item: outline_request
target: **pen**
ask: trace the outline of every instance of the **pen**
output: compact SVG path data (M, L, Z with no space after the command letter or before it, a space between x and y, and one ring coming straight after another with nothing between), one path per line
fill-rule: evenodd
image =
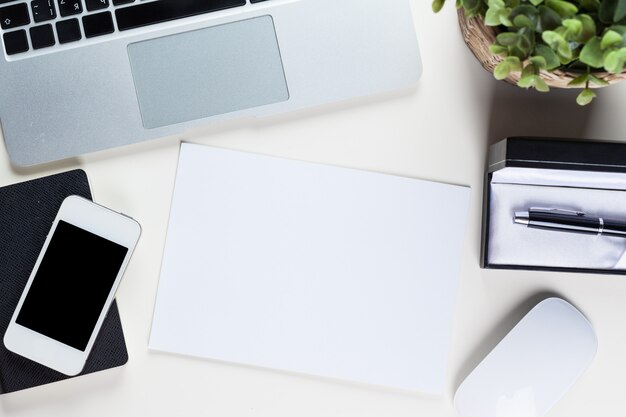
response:
M514 223L524 225L528 227L550 230L568 232L587 234L593 234L626 238L626 221L589 216L585 212L553 208L531 208L527 211L514 213Z

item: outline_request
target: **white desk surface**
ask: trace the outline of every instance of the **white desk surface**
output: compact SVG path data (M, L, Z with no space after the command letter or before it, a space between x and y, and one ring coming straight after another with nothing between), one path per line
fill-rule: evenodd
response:
M178 155L179 138L171 138L100 153L60 163L26 170L11 168L4 146L0 148L0 186L80 167L88 173L95 201L134 216L143 225L143 235L117 296L130 358L128 364L121 368L0 397L0 415L10 417L184 416L353 417L453 417L452 395L462 380L528 310L547 294L559 294L578 306L590 319L599 337L599 353L587 372L551 413L550 417L612 415L625 409L626 378L626 277L542 272L480 270L479 265L482 187L487 146L506 136L537 135L616 140L626 140L624 110L626 83L601 91L598 101L589 108L577 108L574 92L559 92L548 95L523 91L495 81L475 60L462 41L452 3L439 15L432 15L429 0L416 0L414 15L424 63L424 74L416 90L326 107L254 123L233 123L189 135L186 140L210 145L471 186L473 194L460 283L446 395L442 398L232 365L153 352L147 348Z

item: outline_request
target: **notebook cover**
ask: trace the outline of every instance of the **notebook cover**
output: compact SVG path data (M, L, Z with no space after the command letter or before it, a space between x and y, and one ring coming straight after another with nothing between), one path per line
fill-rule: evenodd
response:
M0 188L0 340L3 338L11 318L37 258L62 202L67 196L76 195L91 199L91 194L87 177L83 170L75 170L59 174ZM8 351L0 341L0 395L71 378L58 372ZM114 301L103 324L83 371L79 376L123 365L128 361L128 355L116 302Z

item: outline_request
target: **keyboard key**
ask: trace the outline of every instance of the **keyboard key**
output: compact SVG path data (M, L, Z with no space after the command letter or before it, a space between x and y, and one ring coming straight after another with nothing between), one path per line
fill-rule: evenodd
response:
M67 20L58 22L56 24L57 33L60 44L63 44L80 40L82 37L81 33L78 19L75 18Z
M4 44L7 55L12 55L28 51L29 47L27 38L26 31L22 29L17 31L6 33L3 36Z
M31 27L30 32L31 42L34 49L41 49L47 47L53 46L55 44L55 40L52 25L50 24L40 25L42 26Z
M178 0L159 0L118 9L115 11L118 28L121 31L173 20L182 18L216 11L245 5L247 0L188 0L184 1Z
M8 6L0 9L0 27L3 29L9 29L29 24L30 20L27 3L20 3L14 5Z
M49 20L56 18L56 12L53 0L34 0L30 2L34 21L37 23Z
M59 11L61 16L64 17L68 16L82 13L83 9L82 2L81 0L58 0Z
M111 13L109 12L100 13L86 16L82 18L85 35L88 38L109 34L114 32L114 27Z
M113 0L113 5L115 6L122 5L132 3L136 0Z
M85 0L86 2L86 6L88 11L92 11L107 8L109 7L109 0Z

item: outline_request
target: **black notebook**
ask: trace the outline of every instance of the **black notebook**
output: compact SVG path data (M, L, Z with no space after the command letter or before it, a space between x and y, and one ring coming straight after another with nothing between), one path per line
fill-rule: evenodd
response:
M0 188L0 395L70 378L69 377L8 351L1 340L3 338L14 311L50 229L63 200L70 195L77 195L91 199L91 194L86 174L81 169ZM123 365L127 362L128 356L117 306L114 301L103 324L83 371L79 376Z

